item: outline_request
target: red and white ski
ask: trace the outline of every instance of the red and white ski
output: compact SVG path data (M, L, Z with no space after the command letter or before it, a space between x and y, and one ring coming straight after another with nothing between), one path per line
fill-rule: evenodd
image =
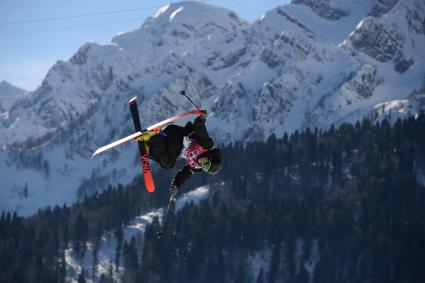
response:
M107 145L103 146L99 148L93 153L92 157L93 157L99 154L112 148L132 140L134 140L141 136L147 131L152 130L157 128L161 128L166 125L171 123L182 118L192 115L202 115L206 113L206 111L204 110L193 110L188 112L187 112L174 116L163 121L157 123L141 131L139 131L121 139Z

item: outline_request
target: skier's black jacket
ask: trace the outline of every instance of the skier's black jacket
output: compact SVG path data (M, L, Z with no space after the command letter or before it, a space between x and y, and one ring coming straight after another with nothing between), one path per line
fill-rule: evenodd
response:
M205 124L205 120L198 116L193 123L189 122L183 127L175 125L169 125L159 134L154 136L149 140L150 152L150 157L157 162L164 168L173 168L177 159L180 155L183 148L183 138L186 136L194 140L205 149L212 149L214 145L213 141L209 136ZM201 172L203 169L193 169L186 165L178 172L171 183L178 188L192 175L197 172ZM204 153L205 157L208 157L208 152Z

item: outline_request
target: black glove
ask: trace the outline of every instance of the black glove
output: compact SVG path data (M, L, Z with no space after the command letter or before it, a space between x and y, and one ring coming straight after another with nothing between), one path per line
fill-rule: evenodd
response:
M195 120L195 124L197 122L200 122L205 123L206 121L207 116L207 112L206 111L202 111L203 113L204 114L200 114Z
M194 121L194 125L204 124L206 121L206 116L204 115L199 115Z
M174 198L176 197L178 189L176 185L171 185L170 190L171 197Z

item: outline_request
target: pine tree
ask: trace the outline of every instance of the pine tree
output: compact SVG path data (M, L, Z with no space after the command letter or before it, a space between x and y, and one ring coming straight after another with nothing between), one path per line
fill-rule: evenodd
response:
M82 268L81 272L78 277L77 282L80 283L86 283L85 272L84 268Z
M239 266L238 270L236 274L235 283L245 283L247 281L247 277L245 264L246 263L242 262L241 263Z
M277 282L279 275L280 256L281 250L281 243L276 243L272 248L272 255L269 272L269 280L267 280L271 283Z
M261 268L258 275L256 282L257 283L264 283L264 275L263 268Z

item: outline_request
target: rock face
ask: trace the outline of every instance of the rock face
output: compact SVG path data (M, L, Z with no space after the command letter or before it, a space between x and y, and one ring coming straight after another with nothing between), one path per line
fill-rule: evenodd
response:
M380 62L388 62L394 59L395 56L400 54L403 47L404 37L396 31L397 29L374 18L368 18L363 21L350 38L353 47L357 50L366 54Z
M58 61L49 71L39 88L10 105L0 118L1 150L0 177L4 189L0 195L0 208L26 214L34 212L39 206L72 201L109 183L128 182L139 172L136 156L137 147L124 145L91 161L90 155L98 147L133 132L127 101L136 95L140 105L142 125L149 125L180 112L192 109L191 105L177 93L182 89L186 89L194 101L210 112L207 125L218 144L267 138L272 133L278 135L309 127L328 127L332 124L355 121L373 113L384 116L388 111L375 111L378 105L399 105L394 101L403 101L402 105L423 105L409 101L423 94L425 79L425 55L422 50L425 45L425 13L423 0L390 1L380 0L349 1L341 0L301 1L297 0L288 5L276 7L254 23L249 23L240 18L232 11L198 2L184 2L167 5L145 21L139 29L114 37L108 45L88 43L81 47L69 61ZM31 154L28 162L23 161ZM28 193L23 196L24 187Z
M335 21L347 16L351 13L350 12L349 10L345 10L342 8L337 7L333 7L330 3L330 0L293 0L292 3L295 4L302 4L308 6L318 15L323 18L331 21Z
M400 0L377 0L372 7L368 15L374 17L379 17L389 12L399 1Z

